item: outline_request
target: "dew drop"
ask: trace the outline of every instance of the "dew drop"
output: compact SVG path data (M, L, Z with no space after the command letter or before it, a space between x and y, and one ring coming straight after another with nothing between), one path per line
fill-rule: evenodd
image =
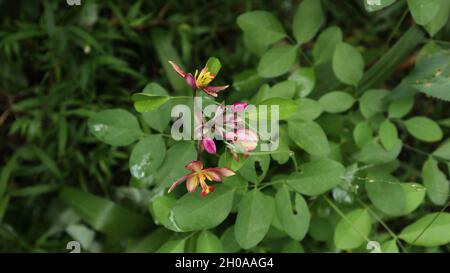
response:
M413 184L409 186L414 189L416 191L421 192L419 191L424 191L425 189L425 187L415 184Z

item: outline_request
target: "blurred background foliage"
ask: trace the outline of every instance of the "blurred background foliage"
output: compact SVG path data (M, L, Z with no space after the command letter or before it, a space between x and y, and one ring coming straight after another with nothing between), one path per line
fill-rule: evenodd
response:
M164 0L140 1L97 1L81 0L81 6L70 6L64 1L48 0L44 1L0 0L0 151L1 156L0 191L0 251L37 252L64 252L68 241L76 239L89 251L154 251L159 248L145 242L154 242L167 237L170 231L156 228L147 210L148 192L130 178L128 162L131 147L114 147L98 142L88 130L87 119L100 110L114 108L132 109L131 94L139 91L150 81L158 83L172 94L189 94L184 82L171 72L166 60L171 57L190 71L201 66L209 56L217 56L222 62L221 83L234 83L234 88L240 87L254 94L261 82L244 81L246 70L258 67L259 55L247 48L236 20L240 14L253 10L268 10L277 17L288 32L292 33L293 11L301 1L292 0L274 1L168 1ZM364 0L339 1L323 0L322 4L326 18L326 26L340 26L346 42L359 46L366 64L374 64L415 22L408 13L406 1L400 1L382 11L369 13L364 9ZM449 106L421 95L413 111L448 124ZM382 85L389 89L395 87L414 64L409 52ZM329 251L326 241L320 237L328 232L317 229L305 245L307 251ZM419 175L423 158L410 151L401 155L411 172ZM440 41L450 37L450 25L446 24L434 38ZM246 98L249 93L226 93L233 99ZM279 246L255 249L255 251L281 251ZM67 209L67 195L79 210ZM306 53L312 49L314 41L301 45ZM316 74L318 84L329 81L328 77ZM74 188L97 195L86 197ZM424 148L428 154L438 146L432 145ZM112 220L108 222L96 218L99 214ZM300 64L307 62L308 56L301 55ZM449 48L449 42L441 42L440 48ZM93 206L83 209L82 202L88 202ZM73 186L60 192L61 185ZM276 79L267 79L267 83L276 83ZM403 227L401 220L393 226ZM147 235L144 240L134 234ZM428 37L419 43L425 46Z

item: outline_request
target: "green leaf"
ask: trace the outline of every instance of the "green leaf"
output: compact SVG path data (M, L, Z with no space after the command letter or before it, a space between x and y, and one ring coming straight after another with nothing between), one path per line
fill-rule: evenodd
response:
M163 31L162 29L152 29L151 34L152 43L155 49L159 60L163 67L170 84L177 94L187 94L188 87L184 79L179 76L168 62L170 60L178 64L183 68L182 64L181 59L174 46L170 32Z
M303 197L299 194L295 194L295 201L294 206L292 205L291 198L290 194L286 186L283 185L278 191L275 197L276 211L284 230L289 236L298 241L301 241L305 236L308 230L310 221L310 215L308 207Z
M190 172L183 167L188 164L188 163L196 159L197 152L194 146L191 142L179 142L174 145L168 149L165 157L163 162L158 170L155 175L155 182L164 187L169 186L179 178L184 175Z
M450 184L445 175L438 167L438 162L431 157L430 156L424 164L422 168L422 176L424 185L427 189L427 195L434 204L442 206L447 202L449 194L450 188Z
M255 183L258 183L262 181L266 175L269 168L270 160L270 156L268 155L261 155L259 156L252 156L247 159L244 164L239 170L239 174L246 179Z
M254 247L262 240L269 230L274 214L274 202L272 198L263 194L259 190L255 189L246 193L239 205L235 226L235 236L237 241L242 248L247 249Z
M264 99L277 97L280 98L291 99L295 96L296 90L296 83L292 81L286 80L273 85L269 93Z
M357 91L358 95L370 88L376 88L380 86L383 86L386 81L398 68L404 60L416 50L417 46L423 42L425 38L424 32L416 26L411 26L391 48L382 56L380 60L369 69L364 75Z
M339 44L342 42L343 36L342 32L340 28L335 26L332 26L322 31L317 40L315 44L312 52L314 60L314 64L317 65L331 61L337 46Z
M257 44L265 45L269 45L274 43L280 40L286 36L285 32L281 24L275 16L269 12L265 11L253 11L242 14L237 18L237 22L240 28L244 31L244 35Z
M434 54L420 62L404 81L410 86L427 95L446 101L450 101L450 92L448 92L450 85L450 79L448 76L450 73L450 67L447 65L450 61L450 51L444 50Z
M427 59L432 56L432 55L437 53L443 51L442 47L435 42L433 41L428 41L420 50L417 54L416 61L416 65L418 65L423 61Z
M363 244L368 236L371 230L372 223L371 222L371 218L368 211L365 209L355 209L345 215L345 218L341 218L336 227L334 234L334 242L337 248L342 249L352 249L357 248Z
M413 211L423 202L425 195L425 189L423 186L413 183L399 183L396 178L386 173L374 173L369 176L365 186L369 197L374 206L387 215L392 216L401 216L410 214Z
M149 205L149 210L153 217L155 224L160 224L170 230L175 231L180 231L174 223L172 218L170 218L171 212L177 201L173 198L168 196L159 196L154 199Z
M0 200L4 196L8 186L10 180L13 173L13 171L15 171L19 164L18 163L19 152L16 152L6 160L1 170L0 175Z
M377 11L385 8L391 5L397 1L395 0L377 0L364 0L364 4L366 11L371 12Z
M323 109L322 105L318 102L312 99L307 98L297 99L298 108L297 111L290 119L295 120L314 120L319 117L322 113Z
M281 253L305 253L305 251L302 246L302 245L298 243L298 242L294 240L291 240L285 244L284 245L281 251Z
M201 233L200 234L197 239L196 249L196 253L222 253L223 249L222 244L220 240L216 235L209 231L206 230Z
M399 250L397 246L396 240L389 240L391 241L384 242L381 246L382 253L399 253Z
M315 36L324 20L324 17L321 4L321 1L313 0L303 0L300 4L294 16L293 23L293 31L296 41L300 44L307 42Z
M58 167L53 159L49 157L49 155L44 151L38 147L36 146L32 146L32 150L36 156L49 171L50 172L56 177L60 179L62 178L62 175Z
M389 106L388 110L388 114L390 118L401 118L408 114L412 109L414 105L414 96L411 96L404 98L393 101Z
M396 126L388 119L385 120L385 121L381 123L379 130L379 132L380 140L382 144L386 149L387 150L392 150L395 145L398 141L398 134Z
M154 174L161 165L164 159L166 151L165 144L162 136L154 135L149 135L142 139L134 146L130 156L129 162L129 166L132 176L138 179L147 179Z
M0 199L0 223L1 223L5 214L7 208L9 204L10 198L12 197L8 196L6 196Z
M342 82L349 85L357 86L363 75L364 67L364 61L359 51L352 46L344 42L340 42L337 46L333 56L332 64L333 70L337 78Z
M439 11L440 5L440 0L407 0L408 6L411 13L416 23L420 25L425 25L431 22L437 15Z
M151 223L148 218L142 216L131 210L124 207L120 206L109 200L71 187L64 187L60 193L60 197L69 207L75 211L78 216L96 230L119 238L127 238L141 234L151 226Z
M217 75L221 68L221 63L219 59L215 57L210 57L207 62L206 65L206 66L208 69L208 71L216 75Z
M152 128L159 131L159 132L163 132L166 127L167 127L169 123L171 118L170 113L171 110L170 103L165 103L156 109L149 111L143 113L143 118L146 123ZM146 85L142 93L159 96L169 96L166 90L156 83L151 83Z
M295 114L298 108L298 106L294 101L290 99L274 97L275 98L270 98L262 101L257 104L257 108L259 109L258 118L263 119L271 120L272 118L272 106L278 106L278 119L283 120L285 120L289 118L294 114ZM267 106L266 111L267 109L267 113L261 112L261 110L259 106Z
M310 226L308 234L315 240L320 241L328 241L332 240L333 236L334 228L333 224L329 218L327 217L313 217L311 220Z
M94 240L95 232L84 225L82 224L72 224L68 226L65 230L72 238L80 243L83 249L90 249L91 246Z
M64 156L68 138L68 129L67 122L66 118L62 115L58 118L59 123L58 126L58 156Z
M267 49L270 44L268 41L264 41L259 39L259 37L256 37L254 33L244 31L243 36L243 40L245 48L250 52L260 57Z
M443 212L441 213L431 213L424 216L415 222L403 229L399 236L403 240L410 244L420 246L431 247L443 245L450 243L450 213Z
M313 196L325 193L335 187L339 184L345 172L345 168L338 162L330 159L323 158L306 163L301 166L302 173L292 173L287 179L288 184L299 193L306 195Z
M88 125L91 132L93 134L101 141L113 146L126 146L136 141L142 133L136 117L127 111L120 109L109 109L97 113L88 120Z
M186 239L173 239L164 243L156 252L157 253L185 253Z
M266 78L271 78L283 75L283 74L287 73L297 60L297 48L298 47L286 44L281 45L277 45L271 48L266 52L264 54L260 60L257 70L260 76Z
M180 199L176 203L172 210L173 218L176 225L181 231L193 231L205 229L209 229L215 227L224 221L229 214L231 210L233 202L234 191L226 187L218 185L213 193L206 195L208 196L203 197L198 193L187 193Z
M366 119L368 119L375 115L377 113L381 112L385 110L387 106L384 101L383 99L389 94L389 91L381 89L373 89L365 92L360 99L359 106L360 106L360 110L363 115Z
M145 78L140 74L128 66L128 63L122 60L111 55L99 55L91 62L96 65L94 66L97 67L102 67L104 71L103 67L121 73L130 75L136 78L141 80L145 80Z
M288 134L287 127L286 125L282 125L280 126L279 137L279 145L277 149L274 153L271 154L272 159L278 162L278 164L285 164L289 159L292 153L289 147L289 138Z
M296 83L298 96L302 97L306 97L309 93L310 94L313 89L315 85L316 78L315 76L315 72L313 68L303 67L296 70L289 76L288 80Z
M151 253L156 252L167 240L170 237L171 233L170 231L166 229L161 227L156 229L150 233L150 234L145 237L141 239L139 239L137 243L131 245L127 248L127 252L132 253L144 253L142 252Z
M16 197L29 197L44 194L58 190L61 188L61 184L57 183L48 183L46 184L41 184L23 187L12 190L9 194L9 196Z
M372 141L373 132L368 122L359 122L355 127L353 131L353 137L356 144L356 145L360 147L360 148L364 146L368 143Z
M427 31L430 35L430 36L434 36L437 33L445 26L448 21L449 16L450 12L450 2L446 0L438 0L440 6L438 11L435 17L428 23L424 26Z
M245 70L241 72L234 76L233 82L233 86L241 95L242 93L240 92L252 92L258 88L261 83L261 79L258 74L256 70L257 69L248 69L250 70Z
M443 137L443 133L441 129L438 124L434 121L426 117L418 116L419 117L414 117L407 120L404 123L408 132L416 138L425 142L435 142L441 140Z
M331 113L338 113L343 112L351 108L355 101L353 97L349 94L345 92L339 91L333 91L326 94L319 99L319 102L322 106L325 111Z
M233 253L237 252L242 249L241 248L237 242L235 236L234 225L232 225L223 233L220 239L221 239L222 245L225 253Z
M230 151L228 149L220 156L219 160L219 164L218 167L226 167L236 172L237 171L244 165L247 160L243 155L238 154L239 158L239 161L236 161Z
M136 93L132 95L132 99L134 102L134 106L136 110L137 111L141 113L146 112L152 111L157 109L164 104L170 100L170 97L166 96L162 96L154 95L146 93Z
M403 144L399 138L391 150L387 150L382 147L374 138L364 145L360 151L357 156L357 160L369 164L377 164L386 163L391 161L397 158L401 151Z
M289 120L288 125L288 130L290 138L301 148L311 155L324 157L328 156L330 152L330 148L327 137L323 130L317 123L313 121L301 120Z
M440 145L433 153L433 155L450 161L450 139L448 139Z

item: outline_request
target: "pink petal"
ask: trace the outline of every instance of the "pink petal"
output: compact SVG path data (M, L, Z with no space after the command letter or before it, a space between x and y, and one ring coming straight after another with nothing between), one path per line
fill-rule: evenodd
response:
M242 147L248 152L253 150L257 147L258 143L258 137L257 133L251 130L247 129L239 129L237 132L237 140L238 144Z
M240 142L242 146L245 150L245 151L249 152L255 150L257 146L257 142L243 141Z
M231 169L227 168L218 168L222 176L228 177L231 176L235 175L235 174Z
M186 187L189 192L194 192L196 188L198 185L199 180L197 175L193 175L187 179L186 183Z
M209 168L202 171L211 178L211 180L220 182L221 180L222 182L222 177L219 171L215 170L217 168Z
M220 180L213 179L213 176L210 175L211 178L215 181L221 181L221 177L225 176L226 177L231 176L235 174L231 169L225 168L208 168L203 171L209 175L211 173L215 173L214 178L217 178L217 174L220 178Z
M197 172L202 170L203 168L202 162L200 161L193 161L191 162L185 166L185 168L192 171L193 172Z
M237 136L238 140L254 141L258 141L258 137L257 133L252 130L244 128L245 129L241 129L237 130Z
M230 85L227 85L223 86L208 86L203 89L205 89L210 92L216 92L224 90L228 88L229 86Z
M202 87L201 89L206 93L211 96L216 97L218 96L217 93L210 91L207 89L205 88L207 87Z
M169 193L181 182L185 179L189 177L189 175L185 175L183 176L173 183L169 189L168 192Z
M236 139L237 135L233 132L226 132L224 136L226 140L231 141L235 141L237 138Z
M230 86L228 85L224 85L226 86L207 86L202 88L203 91L205 92L209 95L214 96L212 97L217 97L217 92L224 90Z
M168 61L171 65L174 70L182 77L184 78L186 76L186 72L184 72L182 68L173 62L172 61Z
M184 78L185 78L186 83L193 89L195 90L197 88L196 81L194 77L191 73L187 73Z
M232 111L237 112L241 112L247 108L248 104L249 103L241 102L238 102L234 103L231 107Z
M206 151L210 154L215 154L216 152L216 146L213 140L214 139L209 138L205 138L202 140L202 144Z

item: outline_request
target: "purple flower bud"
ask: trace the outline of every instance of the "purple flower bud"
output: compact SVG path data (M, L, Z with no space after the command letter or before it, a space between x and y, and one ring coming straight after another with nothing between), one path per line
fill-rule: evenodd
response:
M216 146L213 140L214 139L209 138L205 138L202 140L202 144L206 151L210 154L215 154L216 152Z

